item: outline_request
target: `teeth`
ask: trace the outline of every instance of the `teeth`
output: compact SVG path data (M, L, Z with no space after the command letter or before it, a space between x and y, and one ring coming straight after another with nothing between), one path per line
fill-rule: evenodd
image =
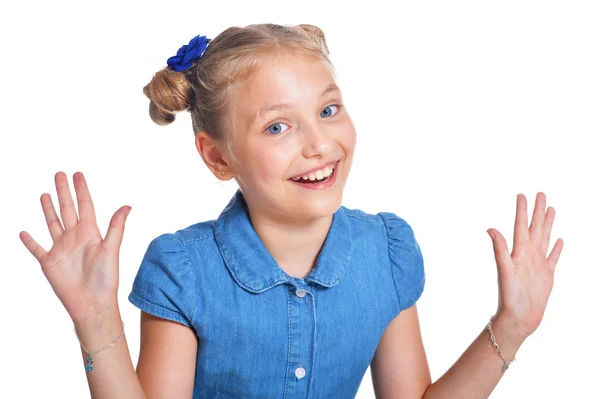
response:
M316 172L308 174L309 175L298 177L293 178L291 179L295 181L304 180L311 180L309 181L321 180L328 177L332 175L334 168L329 167L325 167L324 169L316 171Z

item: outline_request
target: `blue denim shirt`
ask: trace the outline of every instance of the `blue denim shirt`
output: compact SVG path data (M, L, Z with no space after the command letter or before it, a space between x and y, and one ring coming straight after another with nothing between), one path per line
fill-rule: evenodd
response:
M334 213L331 226L315 267L305 278L292 277L281 269L261 241L251 224L245 199L239 189L217 219L198 223L172 233L161 234L150 243L134 281L128 300L145 312L186 325L194 330L199 340L193 398L353 398L372 359L381 336L391 320L416 302L424 288L425 276L421 252L410 225L393 213L382 212L375 215L342 206Z

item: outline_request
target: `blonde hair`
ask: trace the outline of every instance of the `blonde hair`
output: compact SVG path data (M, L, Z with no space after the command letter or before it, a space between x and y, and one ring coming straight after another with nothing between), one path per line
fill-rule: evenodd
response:
M311 57L321 57L330 63L328 50L323 31L314 25L306 24L287 26L272 24L255 24L244 27L230 27L211 40L201 58L188 70L181 72L176 72L167 67L156 73L150 82L144 87L143 92L150 100L149 111L151 119L159 125L167 125L174 121L176 112L187 111L191 113L194 134L204 130L214 140L225 144L230 156L233 156L230 147L230 135L226 132L233 127L230 123L231 99L237 85L249 77L267 58L287 52Z

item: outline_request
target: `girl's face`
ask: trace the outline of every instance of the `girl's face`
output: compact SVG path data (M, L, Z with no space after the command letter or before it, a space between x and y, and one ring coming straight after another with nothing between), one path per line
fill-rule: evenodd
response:
M238 162L232 165L239 185L252 211L288 219L303 219L330 216L341 206L343 191L351 166L356 140L355 128L343 104L341 92L336 84L333 69L326 60L288 55L283 55L266 63L249 78L241 84L234 100L232 122L232 151ZM328 173L327 167L335 169L326 182L317 184L302 184L302 176L322 178L321 172Z

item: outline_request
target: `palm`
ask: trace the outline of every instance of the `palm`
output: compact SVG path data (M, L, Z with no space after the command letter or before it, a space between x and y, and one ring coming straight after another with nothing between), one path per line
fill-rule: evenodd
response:
M517 196L517 208L513 246L513 251L509 253L503 236L495 229L488 230L494 242L494 247L498 270L499 294L499 307L498 312L504 312L518 322L526 336L532 334L540 325L554 282L554 273L563 245L563 240L558 239L550 254L546 258L555 212L551 206L546 212L546 199L544 193L538 193L531 224L528 228L527 207L526 198L522 195Z
M51 249L41 260L42 270L56 294L71 315L81 314L85 309L77 309L91 303L94 298L107 299L117 285L108 268L112 266L110 258L102 248L102 240L98 231L89 223L79 222L77 226L67 231L56 241Z
M75 173L74 179L79 209L79 220L75 210L64 173L60 172L55 175L62 219L62 225L57 216L49 196L42 195L41 201L51 235L54 243L50 251L46 252L26 233L21 235L22 241L40 263L43 272L53 289L73 320L80 320L99 306L116 303L118 283L118 254L122 233L114 232L116 216L119 211L113 217L106 239L102 240L95 218L93 205L83 174Z

